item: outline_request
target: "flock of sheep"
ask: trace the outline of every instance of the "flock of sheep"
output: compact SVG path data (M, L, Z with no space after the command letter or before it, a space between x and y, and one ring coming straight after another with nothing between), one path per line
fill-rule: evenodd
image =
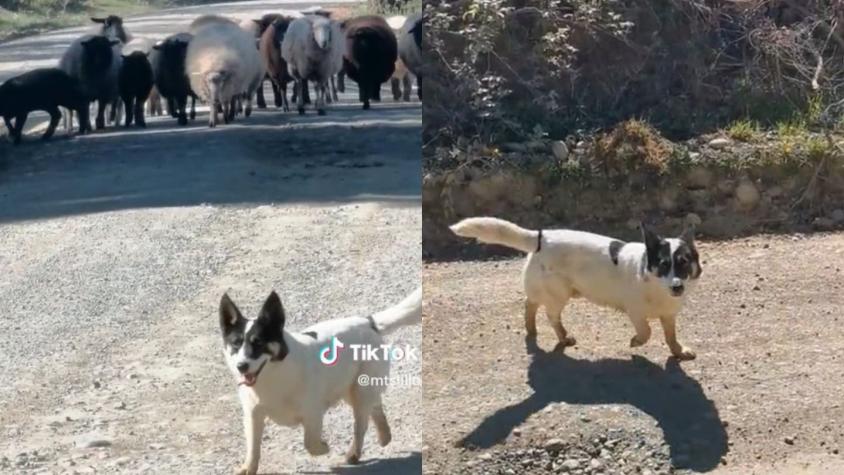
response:
M221 113L224 123L230 123L238 114L251 115L253 97L257 97L257 107L266 107L263 92L264 79L270 79L276 106L288 111L287 85L294 83L291 100L296 103L299 114L305 114L305 104L310 102L308 84L313 83L315 92L314 107L320 115L325 114L325 104L337 100L337 90L343 91L345 76L357 82L363 109L369 109L371 100L379 101L381 85L390 79L395 100L410 100L411 74L417 78L417 89L420 100L422 14L387 18L371 15L336 21L328 12L264 14L263 18L238 22L218 15L205 15L193 20L187 31L174 34L160 41L132 37L118 15L92 19L97 25L95 30L72 41L56 68L37 69L8 80L0 86L0 112L15 144L20 142L24 123L29 112L43 110L50 114L50 123L42 139L51 138L62 116L59 106L66 109L65 128L70 133L73 125L73 113L77 113L78 131L83 134L91 130L89 107L97 102L96 128L105 128L107 108L110 122L118 125L125 110L125 126L145 126L145 113L163 115L162 98L167 105L167 112L183 126L188 122L187 102L191 101L189 118L194 120L197 99L210 106L209 127L216 127Z

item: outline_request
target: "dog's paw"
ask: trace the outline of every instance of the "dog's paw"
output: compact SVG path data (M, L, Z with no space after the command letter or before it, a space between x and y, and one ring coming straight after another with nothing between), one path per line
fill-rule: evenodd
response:
M642 341L638 336L638 335L631 337L630 344L630 348L637 347L644 345L648 341L646 340Z
M257 468L249 468L248 466L244 466L234 471L234 475L256 475L257 473Z
M693 351L686 347L682 347L677 351L672 351L673 356L679 360L684 361L693 360L696 358L696 354Z
M306 443L306 449L310 455L315 456L319 456L327 454L330 450L328 445L325 441L321 441L310 443Z
M566 347L574 346L578 343L577 342L575 338L571 336L566 336L563 340L559 341L559 345Z
M377 436L378 434L378 439L379 445L383 447L388 445L391 441L392 437L391 435L391 431L389 429L385 431L378 431Z
M360 461L360 454L359 454L352 450L349 450L346 455L345 458L346 463L350 465L357 465Z

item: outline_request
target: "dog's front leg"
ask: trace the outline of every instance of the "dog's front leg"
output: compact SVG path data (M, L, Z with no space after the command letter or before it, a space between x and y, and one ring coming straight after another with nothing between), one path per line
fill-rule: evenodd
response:
M630 315L631 322L632 322L637 333L631 338L630 347L636 347L644 345L649 339L651 335L651 330L650 325L646 318L646 317L638 315Z
M305 417L303 422L304 430L304 442L306 450L313 456L319 456L329 453L329 447L327 443L322 440L322 432L324 411L318 411L314 410L309 415Z
M676 336L676 316L672 315L670 316L665 316L660 318L665 337L665 340L674 356L680 360L691 360L696 357L695 353L678 342Z
M261 441L263 432L265 425L265 416L262 411L256 408L250 410L244 409L244 428L246 440L246 455L244 465L235 473L238 475L254 475L257 473L260 456Z

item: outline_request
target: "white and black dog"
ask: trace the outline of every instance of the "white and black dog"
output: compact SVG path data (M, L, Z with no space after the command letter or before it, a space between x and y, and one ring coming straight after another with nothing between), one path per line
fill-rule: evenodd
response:
M328 453L329 447L322 437L323 416L328 409L342 399L352 407L354 416L354 440L346 456L347 463L357 463L360 459L364 439L370 416L377 429L379 442L383 446L390 442L391 434L380 398L385 389L383 385L360 386L357 379L364 374L372 378L388 378L390 361L380 360L355 361L350 355L341 359L337 353L330 364L324 363L319 354L339 341L346 347L357 344L379 347L383 342L383 336L400 327L421 322L421 287L398 304L366 318L360 317L341 318L318 323L298 333L285 330L285 312L278 294L271 292L257 318L252 320L244 318L232 300L225 293L221 299L219 311L226 363L239 382L238 391L243 411L246 448L245 465L236 473L249 475L257 473L263 429L267 418L284 426L304 425L304 446L310 454L316 456Z
M542 304L562 346L575 345L575 339L568 335L561 322L561 313L570 298L581 296L596 304L617 309L628 315L637 332L630 342L631 348L645 344L651 336L649 320L659 319L664 330L665 340L674 356L684 360L693 359L695 354L676 340L676 319L685 298L703 271L694 242L694 228L687 228L680 238L662 238L642 223L643 243L627 243L605 236L573 230L528 230L501 219L486 217L464 219L450 228L458 236L475 238L482 242L503 245L529 253L523 273L523 283L526 296L524 315L528 335L536 335L535 315Z

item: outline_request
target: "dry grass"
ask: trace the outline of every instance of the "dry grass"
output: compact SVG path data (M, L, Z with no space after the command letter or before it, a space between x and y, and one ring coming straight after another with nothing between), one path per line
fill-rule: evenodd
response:
M661 136L659 132L646 122L641 120L632 119L620 123L609 133L597 139L596 144L596 157L607 170L621 171L626 170L646 170L660 172L667 170L668 163L673 151L671 143Z

